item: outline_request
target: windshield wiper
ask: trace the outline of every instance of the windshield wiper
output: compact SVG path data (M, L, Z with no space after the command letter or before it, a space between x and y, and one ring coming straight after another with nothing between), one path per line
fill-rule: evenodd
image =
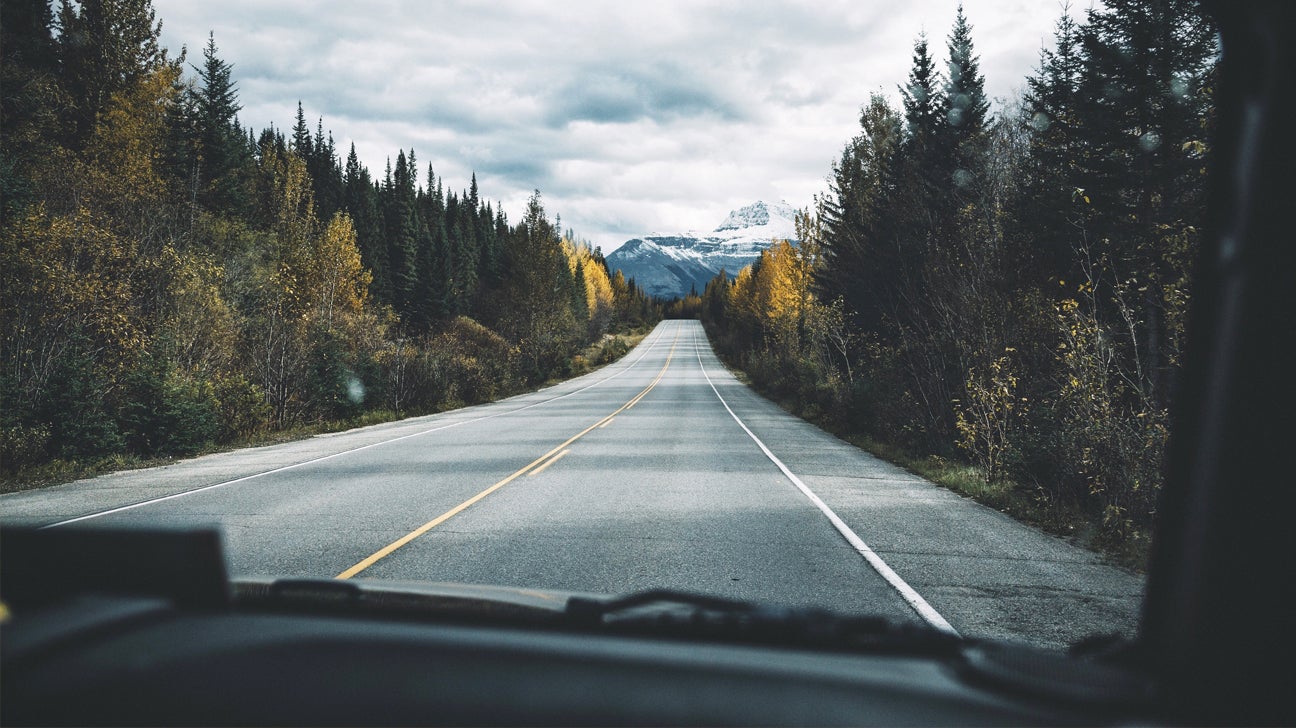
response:
M431 618L452 621L543 624L559 622L564 618L561 599L553 598L551 605L538 598L527 599L517 590L469 585L399 582L362 582L312 578L280 578L276 579L237 579L232 584L236 604L246 609L341 615L355 615L422 620Z
M894 651L951 654L966 644L962 639L923 624L900 622L877 616L845 616L821 609L778 606L740 601L665 589L657 589L633 593L608 600L579 597L568 598L565 614L573 625L610 631L692 639L710 639L849 651Z
M845 616L826 610L755 603L665 589L648 590L609 598L574 595L543 605L518 603L516 590L449 585L378 584L316 579L280 579L271 581L236 580L235 585L236 602L246 607L413 618L523 623L568 629L677 639L737 642L842 651L896 652L946 655L956 653L967 642L923 624L902 622L875 616Z

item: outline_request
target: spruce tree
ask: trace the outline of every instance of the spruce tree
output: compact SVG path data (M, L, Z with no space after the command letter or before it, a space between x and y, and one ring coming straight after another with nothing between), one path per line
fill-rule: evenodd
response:
M62 84L72 104L72 112L66 142L70 148L78 151L87 139L113 94L133 87L141 78L172 62L160 44L161 22L157 21L150 0L83 0L75 4L68 0L61 0L57 16L59 32L57 42ZM7 24L9 9L7 3L5 9Z
M344 177L343 207L351 217L356 231L357 241L363 264L374 274L370 292L381 303L392 303L390 283L389 262L386 245L382 237L382 223L376 192L368 170L361 165L353 142L347 156Z
M1083 67L1078 90L1077 138L1082 148L1080 183L1093 208L1093 221L1086 233L1089 239L1109 241L1102 269L1117 295L1107 316L1138 322L1130 336L1141 378L1139 393L1151 406L1162 407L1168 401L1171 341L1166 302L1173 299L1188 268L1185 240L1196 240L1203 216L1201 173L1210 105L1207 87L1218 55L1213 28L1200 6L1188 0L1113 0L1100 9L1091 9L1079 37Z
M221 59L212 32L203 51L203 65L194 67L202 86L191 91L199 153L195 166L200 200L206 207L233 215L244 214L250 204L246 177L250 162L246 143L237 122L237 113L241 109L232 77L232 66Z
M944 110L939 90L941 83L934 61L930 55L926 34L921 32L915 43L908 83L900 88L906 125L906 143L912 147L926 147L932 144L942 125Z
M1092 209L1081 173L1083 146L1077 136L1080 122L1077 94L1082 71L1079 43L1079 29L1065 8L1055 27L1053 48L1043 48L1037 72L1028 78L1022 120L1029 134L1029 176L1021 202L1023 210L1018 216L1027 226L1023 235L1033 248L1034 267L1041 282L1053 283L1047 289L1069 296L1070 290L1062 290L1057 281L1080 281L1082 274L1072 248L1076 232L1085 228Z
M585 278L584 261L578 259L572 272L571 299L572 312L579 326L587 328L589 324L590 316L588 301L588 285ZM696 289L694 284L694 295L696 295Z
M913 255L920 248L934 243L938 230L947 225L952 202L949 192L952 170L944 131L947 126L945 103L941 94L942 81L930 54L927 39L923 32L915 43L908 85L901 88L906 133L902 143L895 195L891 199L889 212L897 217L888 223L906 239L898 244L911 249Z
M826 227L823 248L824 264L816 274L820 297L829 301L841 297L854 316L856 325L873 332L878 331L885 311L891 308L887 296L898 274L895 248L883 238L884 221L881 216L893 188L894 167L901 143L902 120L883 95L873 94L868 104L860 112L861 131L846 147L832 171L830 194L818 201L818 212Z
M417 213L414 203L414 183L408 169L405 153L400 150L394 171L389 170L386 184L384 212L390 287L393 305L399 314L406 315L413 309L417 277L416 260L418 225Z
M955 23L948 40L948 70L943 89L942 105L945 112L941 123L942 138L941 143L949 157L951 180L955 188L969 192L977 187L983 150L989 103L984 92L984 79L979 70L979 61L974 51L970 27L960 3L958 7Z
M58 135L59 111L65 102L59 90L57 79L58 61L53 33L53 15L47 0L6 0L0 25L0 115L0 225L10 219L31 201L36 193L29 178L31 167L47 156L47 148Z
M312 151L311 136L306 122L302 104L299 99L297 106L296 116L293 129L291 150L304 160L309 159Z

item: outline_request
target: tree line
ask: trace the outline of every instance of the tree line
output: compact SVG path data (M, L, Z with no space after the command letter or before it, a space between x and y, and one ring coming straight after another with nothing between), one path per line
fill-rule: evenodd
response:
M987 483L1007 483L1042 502L1087 513L1105 536L1118 541L1143 538L1152 523L1191 286L1190 272L1202 232L1217 49L1212 25L1195 4L1181 0L1110 0L1076 21L1065 10L1023 93L992 113L967 18L960 6L946 44L948 62L941 69L924 34L918 36L898 107L880 93L861 108L860 128L831 170L829 191L798 219L800 246L777 244L733 280L715 277L694 306L720 349L758 384L836 426L907 451L972 463Z
M607 266L600 252L548 220L537 190L517 224L480 194L475 174L466 190L452 192L429 166L423 175L413 150L401 150L376 180L350 147L344 159L320 119L311 130L300 103L292 129L244 129L233 71L210 36L197 63L174 57L158 42L161 26L148 0L64 0L53 8L43 0L12 0L4 8L0 170L0 474L59 460L84 462L124 454L148 456L183 454L272 430L385 413L419 413L494 398L617 356L626 344L608 333L652 324L661 307Z

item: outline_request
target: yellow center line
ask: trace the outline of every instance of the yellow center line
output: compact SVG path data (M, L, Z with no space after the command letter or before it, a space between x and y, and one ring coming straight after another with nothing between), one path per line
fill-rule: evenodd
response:
M535 472L539 472L566 453L568 446L593 430L604 426L622 412L628 409L644 397L661 381L670 365L678 343L678 330L663 367L652 382L642 391L624 405L520 469L437 517L375 552L361 561L337 575L336 579L348 579L358 574L428 531L453 517L519 477L540 466Z
M550 466L572 451L568 448L554 456L550 459L529 472L527 474L529 478L542 472Z
M604 428L611 424L615 417L613 417L606 420L601 424L600 423L599 428Z

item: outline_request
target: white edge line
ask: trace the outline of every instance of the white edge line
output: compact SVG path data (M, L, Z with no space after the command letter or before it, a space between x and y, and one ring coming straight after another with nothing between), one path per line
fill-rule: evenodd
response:
M793 473L747 426L728 405L707 373L700 355L700 346L695 338L695 351L702 373L719 400L731 416L766 455L793 484L826 516L836 529L875 570L925 620L935 628L958 637L958 632L915 590L909 585L878 555L820 498Z
M520 412L578 394L623 374L638 364L657 344L663 337L658 335L636 359L618 372L575 391L523 407L472 419L457 422L323 456L238 478L106 510L72 518L41 526L37 530L50 529L126 511L234 484L316 463L379 446L440 431Z

